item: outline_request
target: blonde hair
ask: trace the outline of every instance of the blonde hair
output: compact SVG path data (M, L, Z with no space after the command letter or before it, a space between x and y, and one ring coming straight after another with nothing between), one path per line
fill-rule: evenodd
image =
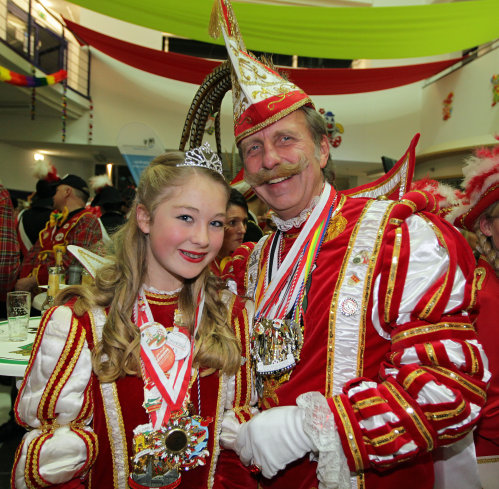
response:
M74 306L75 314L81 315L94 306L109 307L109 311L100 342L94 346L92 361L94 370L101 382L109 382L125 375L140 375L140 337L138 328L132 321L132 313L138 293L145 280L148 239L138 226L136 215L137 205L143 205L153 220L158 206L170 197L174 189L201 175L208 177L223 188L228 200L230 189L221 175L213 171L198 167L179 167L175 165L184 161L184 152L170 152L155 158L142 174L128 221L123 226L113 237L114 253L110 256L112 264L100 269L93 286L85 289L81 287L77 293L79 297ZM179 296L179 305L185 325L192 330L194 323L197 297L203 285L205 290L205 302L203 315L196 339L194 362L196 366L218 369L229 374L235 373L240 365L240 346L232 330L227 307L221 300L220 294L223 284L209 272L208 266L199 276L185 281ZM56 299L60 304L76 293L74 287L66 290Z
M491 237L486 236L480 229L480 221L483 215L487 219L499 217L499 201L498 201L487 208L487 209L474 224L474 229L477 239L477 243L476 248L479 253L485 257L485 258L494 269L498 277L499 275L499 251L494 246Z

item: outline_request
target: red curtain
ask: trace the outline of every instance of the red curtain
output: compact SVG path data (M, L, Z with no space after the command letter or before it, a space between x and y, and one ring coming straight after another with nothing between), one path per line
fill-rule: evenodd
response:
M429 63L382 68L362 69L338 68L326 69L286 68L278 68L288 74L288 78L310 95L334 95L367 92L387 89L412 83L428 78L459 62L462 58ZM169 53L145 47L124 41L99 33L68 20L64 19L67 26L83 44L87 44L109 56L133 67L150 73L175 80L200 85L204 79L221 62L174 53Z

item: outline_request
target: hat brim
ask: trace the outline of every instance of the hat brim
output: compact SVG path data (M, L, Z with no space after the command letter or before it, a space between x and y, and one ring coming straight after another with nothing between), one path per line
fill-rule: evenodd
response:
M490 187L482 196L478 201L465 212L456 218L454 221L455 226L473 232L475 224L480 215L484 213L487 208L499 200L499 184L495 184Z

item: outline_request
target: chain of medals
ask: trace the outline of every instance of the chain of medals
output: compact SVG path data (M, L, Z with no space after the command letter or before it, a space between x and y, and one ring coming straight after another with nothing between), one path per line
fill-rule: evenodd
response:
M182 471L192 469L200 465L204 465L209 454L207 447L208 441L208 426L213 419L201 417L201 401L199 375L192 376L192 366L194 341L202 316L204 304L204 290L200 293L197 303L194 331L191 339L182 327L181 313L176 309L172 330L167 330L161 323L155 322L143 290L140 290L134 311L134 319L140 330L141 356L141 367L144 384L144 407L150 417L150 423L138 426L134 430L132 468L128 483L133 489L154 488L172 489L180 484ZM197 377L198 387L198 415L190 414L193 410L190 400L190 390Z
M278 378L289 373L299 360L300 352L303 345L303 333L301 324L302 306L306 291L306 286L333 213L338 193L326 182L318 202L293 245L281 263L280 252L283 241L283 234L280 230L275 234L270 245L269 255L257 284L254 297L256 306L255 323L251 340L251 350L255 368L256 387L260 397L262 397L265 379Z

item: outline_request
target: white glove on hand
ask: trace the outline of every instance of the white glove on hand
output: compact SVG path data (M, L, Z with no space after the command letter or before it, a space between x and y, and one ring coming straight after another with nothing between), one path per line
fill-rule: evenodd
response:
M304 411L296 406L283 406L269 409L258 414L248 421L239 426L238 432L234 448L244 465L256 465L261 468L262 475L267 478L271 478L288 464L304 456L307 452L315 450L313 442L304 431L303 426Z
M234 411L228 409L224 414L221 427L220 442L222 447L227 449L231 449L235 451L239 456L239 452L237 450L236 441L241 425L235 415Z

